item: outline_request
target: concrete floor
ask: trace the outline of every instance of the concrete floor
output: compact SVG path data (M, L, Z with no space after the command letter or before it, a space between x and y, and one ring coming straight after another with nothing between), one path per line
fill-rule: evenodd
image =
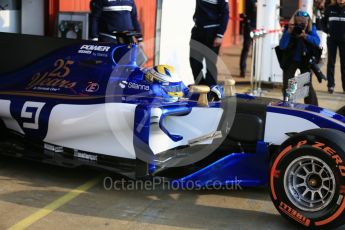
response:
M152 191L107 191L103 186L104 172L87 169L68 169L20 160L0 157L0 229L25 229L151 229L234 229L291 229L295 227L281 217L271 203L267 188L245 188L241 191L229 190L191 191L171 191L159 187ZM341 94L329 95L322 89L318 91L322 106L335 110L345 104L345 95ZM230 66L238 62L239 47L234 48L225 52L235 52L228 61ZM96 184L89 189L73 190L99 176ZM271 89L264 95L271 97L280 97L280 89ZM239 91L246 91L250 86L237 87ZM76 196L75 199L71 199L71 194ZM66 194L70 199L65 199Z
M291 225L280 216L272 205L266 188L245 188L240 191L228 190L212 191L173 191L165 190L159 187L153 191L107 191L103 186L104 175L100 177L99 182L93 187L48 215L32 223L27 229L254 229L291 229ZM0 229L7 229L40 210L48 204L53 202L73 189L100 175L98 171L82 169L67 169L19 160L0 157Z

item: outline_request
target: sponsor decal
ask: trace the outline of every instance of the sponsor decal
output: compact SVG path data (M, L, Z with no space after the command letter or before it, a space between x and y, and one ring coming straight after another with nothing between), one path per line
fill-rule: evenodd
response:
M149 85L145 85L139 84L133 82L121 81L119 84L119 86L123 89L127 88L132 89L144 91L148 91L150 90L150 86Z
M94 155L83 152L76 150L74 150L74 157L86 160L92 161L96 161L98 160L98 156L96 155Z
M311 220L305 217L301 214L283 202L281 202L279 208L280 210L296 221L309 228Z
M89 81L87 88L86 87L86 92L93 93L97 92L98 91L100 87L98 83L90 82Z
M137 89L135 90L140 90L149 91L150 90L150 86L148 85L143 85L135 83L129 82L128 87L128 88Z
M103 53L95 52L91 55L98 57L102 57L106 58L109 57L107 53Z
M45 142L44 147L44 149L58 153L62 153L63 151L63 147L61 146L55 146L50 144L46 144Z
M121 81L119 84L119 85L122 89L126 88L126 87L128 84L128 82L126 81Z
M77 84L77 82L75 82L69 81L65 79L70 74L71 70L70 71L70 66L74 64L74 61L70 60L66 61L62 59L58 59L54 64L54 68L52 71L44 73L38 73L34 74L34 75L29 83L26 88L27 90L32 89L40 90L59 91L57 90L63 88L67 89L71 89L74 88Z
M78 52L78 53L83 54L92 54L93 51L104 52L108 52L111 47L110 46L106 46L90 45L82 45Z
M343 161L334 149L331 148L325 144L320 142L316 142L313 146L314 148L318 148L318 149L322 150L333 159L338 167L339 170L342 176L345 177L345 166L343 165Z
M280 173L282 173L278 170L275 170L274 173L274 178L279 178L280 177Z
M34 87L33 90L38 90L45 91L56 92L60 91L60 88L49 87L45 87L37 86L38 87Z

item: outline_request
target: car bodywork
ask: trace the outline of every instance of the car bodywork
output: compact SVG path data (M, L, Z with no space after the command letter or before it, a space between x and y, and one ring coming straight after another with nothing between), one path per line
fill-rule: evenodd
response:
M9 42L1 48L6 52L1 61L0 110L1 131L0 148L2 154L26 158L69 167L74 167L83 165L99 167L132 177L163 176L172 178L179 183L184 183L189 180L198 181L200 186L208 185L214 181L224 185L240 179L243 186L261 186L267 184L270 159L277 147L294 134L307 130L318 128L330 128L345 132L345 118L338 114L318 107L279 101L279 100L241 95L224 98L220 101L210 102L208 107L201 107L183 84L179 85L185 96L177 101L171 101L163 85L150 83L144 78L145 70L135 65L136 46L103 44L86 41L73 41L1 34Z

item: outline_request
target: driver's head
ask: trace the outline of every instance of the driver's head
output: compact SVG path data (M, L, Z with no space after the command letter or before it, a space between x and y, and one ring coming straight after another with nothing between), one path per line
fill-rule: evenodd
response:
M145 75L145 79L150 82L152 83L156 83L160 84L165 93L171 97L176 99L177 98L183 97L183 84L181 80L177 75L174 70L175 69L171 66L165 65L158 65L147 70Z
M145 78L147 81L161 83L174 83L181 82L181 80L176 74L173 67L168 65L158 65L149 69L148 70L145 75Z

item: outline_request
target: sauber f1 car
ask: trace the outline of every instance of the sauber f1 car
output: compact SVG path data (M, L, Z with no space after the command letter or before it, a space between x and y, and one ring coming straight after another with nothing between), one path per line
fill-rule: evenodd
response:
M185 86L170 66L161 65L151 68L141 68L136 64L137 48L135 44L112 44L87 41L65 40L19 35L1 34L0 105L0 154L69 167L88 166L101 168L134 178L144 178L152 176L166 177L182 185L197 180L199 186L210 186L215 180L224 186L240 179L242 186L268 186L273 203L281 215L298 225L307 228L332 228L345 224L345 116L318 107L273 99L243 95L223 96L222 86L216 86L211 89L201 86Z

